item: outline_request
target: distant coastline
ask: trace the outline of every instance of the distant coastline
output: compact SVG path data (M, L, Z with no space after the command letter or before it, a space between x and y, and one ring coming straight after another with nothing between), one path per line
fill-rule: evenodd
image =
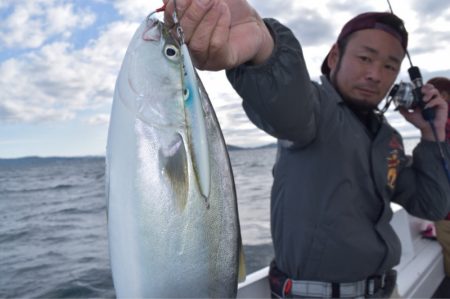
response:
M79 158L88 159L100 159L98 158L104 159L104 155L88 155L86 156L32 156L9 158L0 158L0 165L4 165L10 161L14 161L16 162L23 161L24 164L35 163L39 163L39 161L58 160L58 159L62 160L67 159L81 159ZM263 145L254 147L248 146L249 147L243 146L239 146L228 144L227 147L228 151L252 150L273 148L277 148L277 143L270 143ZM402 139L405 140L420 139L420 136L406 136Z
M250 150L259 149L272 148L276 148L278 144L274 143L264 145L255 147L244 147L232 145L227 145L227 149L230 151L241 150Z
M17 165L17 163L22 163L28 165L31 163L35 164L39 164L41 162L48 162L49 160L58 161L58 160L63 161L70 159L104 159L106 156L98 155L89 155L87 156L30 156L10 158L0 158L0 165L5 165L14 162L14 165ZM273 148L277 147L277 143L271 143L265 145L254 147L247 147L232 145L227 145L228 152L229 151L252 150L258 149Z
M104 156L86 156L64 157L53 157L27 156L28 157L8 158L0 158L0 166L10 166L15 165L13 166L28 165L26 166L33 165L46 164L50 161L55 162L60 162L62 163L71 160L83 159L84 160L91 159L95 160L100 159L104 159Z

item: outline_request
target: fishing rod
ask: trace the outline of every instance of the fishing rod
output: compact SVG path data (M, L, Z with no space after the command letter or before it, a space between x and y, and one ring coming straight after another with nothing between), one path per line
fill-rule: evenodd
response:
M438 146L441 159L444 170L450 184L450 171L447 159L438 137L437 131L433 121L436 115L434 108L425 108L426 104L423 99L423 95L421 90L424 84L419 67L413 65L409 52L406 48L405 51L410 65L408 72L410 79L412 83L401 82L393 87L389 95L394 102L397 108L400 107L404 107L408 109L420 108L423 118L428 122L431 127L436 143ZM394 14L390 1L391 0L387 0L388 5L391 13ZM389 100L385 108L389 106L390 101Z
M425 108L426 103L423 100L423 95L421 91L423 85L423 81L421 73L419 67L413 65L411 57L408 50L405 48L406 55L408 59L410 66L408 72L411 82L410 84L403 82L395 86L389 95L393 97L393 100L397 107L404 107L409 109L413 109L417 107L421 109L423 118L431 123L435 116L435 112L433 108ZM390 0L387 0L388 5L391 13L394 14L394 12L391 5ZM406 31L405 27L401 28Z

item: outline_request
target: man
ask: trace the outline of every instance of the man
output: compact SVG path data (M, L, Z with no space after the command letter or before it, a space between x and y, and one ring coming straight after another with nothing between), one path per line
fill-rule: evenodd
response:
M432 131L418 109L411 111L401 108L401 115L421 130L422 140L415 149L412 166L406 162L401 137L376 109L396 79L407 47L407 34L400 19L389 13L373 13L360 15L346 24L323 64L321 83L311 82L305 64L300 44L289 29L273 19L261 19L255 10L244 0L176 0L178 13L192 57L198 68L212 70L227 69L227 77L243 99L243 106L248 116L257 126L278 139L277 161L273 169L274 181L271 197L271 226L275 255L270 272L271 290L275 297L340 297L344 298L389 297L395 284L395 275L392 268L399 263L401 250L399 240L389 223L392 216L391 200L401 204L411 213L422 218L442 219L449 206L450 187L443 172L435 173L441 166ZM422 89L427 108L433 108L437 112L434 121L440 143L444 141L447 104L432 85L425 85ZM172 0L164 0L167 4L165 18L169 26L173 23L171 17L174 7Z
M450 212L445 219L435 223L436 231L436 236L438 241L442 247L443 251L444 261L444 265L446 276L450 278ZM434 77L427 82L437 88L444 100L448 103L450 102L450 79L443 77ZM449 111L446 130L447 132L446 138L448 143L450 144L450 111Z

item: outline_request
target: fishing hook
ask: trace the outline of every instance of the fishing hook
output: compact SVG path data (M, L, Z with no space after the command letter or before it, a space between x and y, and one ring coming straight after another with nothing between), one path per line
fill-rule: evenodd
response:
M177 13L177 7L176 0L174 0L174 11L172 16L174 23L175 28L176 26L176 31L181 45L185 44L184 35L184 33L180 24Z

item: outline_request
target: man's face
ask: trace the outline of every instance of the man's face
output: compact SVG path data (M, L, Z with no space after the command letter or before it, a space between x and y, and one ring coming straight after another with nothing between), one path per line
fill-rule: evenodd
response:
M366 29L355 32L350 36L343 55L339 56L339 49L335 45L330 53L328 61L331 70L330 75L331 80L346 102L353 106L363 110L372 109L376 108L381 101L386 95L398 75L405 53L399 41L392 35L384 31L376 29Z

